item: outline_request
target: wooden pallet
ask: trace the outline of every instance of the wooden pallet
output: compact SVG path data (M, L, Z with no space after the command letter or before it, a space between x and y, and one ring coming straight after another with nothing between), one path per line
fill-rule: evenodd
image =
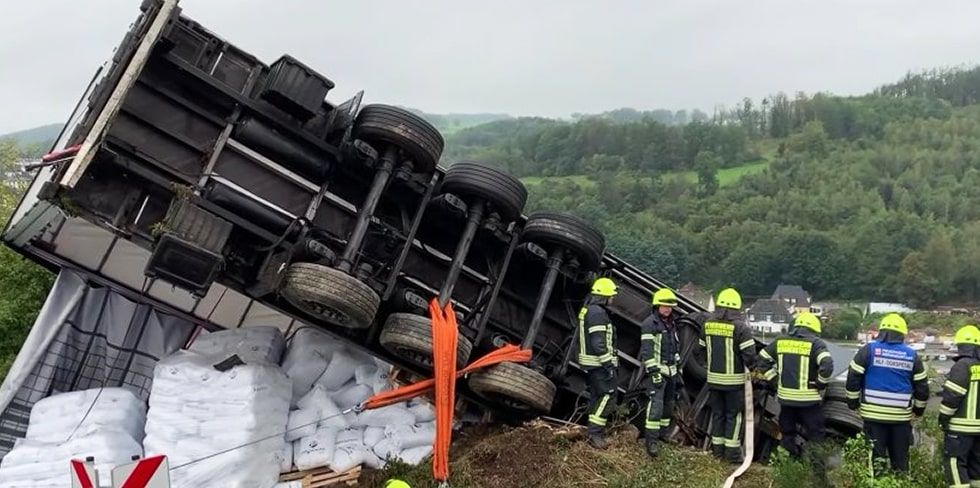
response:
M343 484L348 486L352 486L356 485L361 473L361 467L359 466L342 473L337 473L325 467L287 473L280 475L280 482L301 481L303 488L316 488L339 485Z

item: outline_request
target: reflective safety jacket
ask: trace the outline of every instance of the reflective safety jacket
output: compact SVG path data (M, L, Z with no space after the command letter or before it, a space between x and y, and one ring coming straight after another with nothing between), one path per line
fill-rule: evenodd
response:
M676 328L676 321L679 316L675 311L665 318L655 311L641 323L641 335L640 358L648 374L657 374L668 377L675 376L678 372L680 344Z
M812 332L798 327L792 334L776 339L760 352L761 367L766 379L772 381L778 377L777 396L781 404L793 406L810 406L819 404L822 399L818 391L831 381L834 368L832 357L823 341Z
M980 397L980 360L973 357L960 356L952 367L943 386L942 401L940 407L940 419L942 424L948 421L948 431L971 435L980 435Z
M909 422L914 414L921 415L925 408L929 393L927 374L921 359L914 350L899 339L892 339L888 341L875 341L864 346L857 352L849 366L846 388L848 400L860 400L860 414L864 419L877 422L890 423Z
M707 383L710 388L725 390L733 390L741 388L747 377L747 368L753 367L756 359L755 342L748 328L737 311L725 309L719 309L712 313L703 325L699 344L707 349Z
M612 322L605 308L597 304L591 304L582 308L579 313L579 347L578 362L583 368L588 369L611 365L618 366L615 332Z

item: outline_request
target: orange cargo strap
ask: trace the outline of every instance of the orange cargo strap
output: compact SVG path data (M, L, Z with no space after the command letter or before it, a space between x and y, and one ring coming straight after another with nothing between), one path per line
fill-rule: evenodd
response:
M457 336L458 330L456 320L451 304L447 304L444 309L440 310L437 300L433 299L430 303L430 314L432 322L434 378L424 380L393 390L374 395L362 404L363 409L374 409L400 402L420 395L434 388L435 392L436 434L433 455L433 475L436 480L444 482L449 478L449 448L452 432L453 407L455 396L455 380L467 373L503 362L529 362L533 353L529 350L522 349L514 345L505 345L480 358L461 370L456 371Z

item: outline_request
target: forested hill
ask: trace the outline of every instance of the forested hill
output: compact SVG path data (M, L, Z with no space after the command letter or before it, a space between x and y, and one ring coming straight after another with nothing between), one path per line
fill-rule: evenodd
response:
M747 99L739 108L714 114L709 121L670 126L648 118L626 123L596 116L569 122L530 118L497 121L465 129L448 136L447 160L473 159L497 165L525 178L531 191L530 210L547 208L570 211L597 222L607 234L610 249L676 285L691 281L709 286L736 285L748 294L768 294L779 282L799 283L821 298L902 300L917 306L974 301L980 296L980 69L919 73L860 97L774 95L756 103Z

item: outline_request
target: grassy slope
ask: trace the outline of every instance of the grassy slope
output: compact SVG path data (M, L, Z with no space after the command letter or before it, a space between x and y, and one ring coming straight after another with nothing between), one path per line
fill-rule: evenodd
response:
M532 425L516 428L498 428L492 431L462 433L454 441L450 473L453 487L460 488L543 487L566 486L600 486L618 488L645 488L653 486L668 486L694 488L718 488L734 467L716 460L708 453L688 448L664 446L656 461L650 461L634 428L624 428L610 437L611 447L603 452L593 449L580 438L574 440L556 434L547 428ZM430 462L416 467L395 465L380 473L372 473L360 481L363 486L382 486L386 478L395 477L407 482L414 488L437 487L432 480ZM769 487L771 480L769 468L756 465L736 483L737 487Z

